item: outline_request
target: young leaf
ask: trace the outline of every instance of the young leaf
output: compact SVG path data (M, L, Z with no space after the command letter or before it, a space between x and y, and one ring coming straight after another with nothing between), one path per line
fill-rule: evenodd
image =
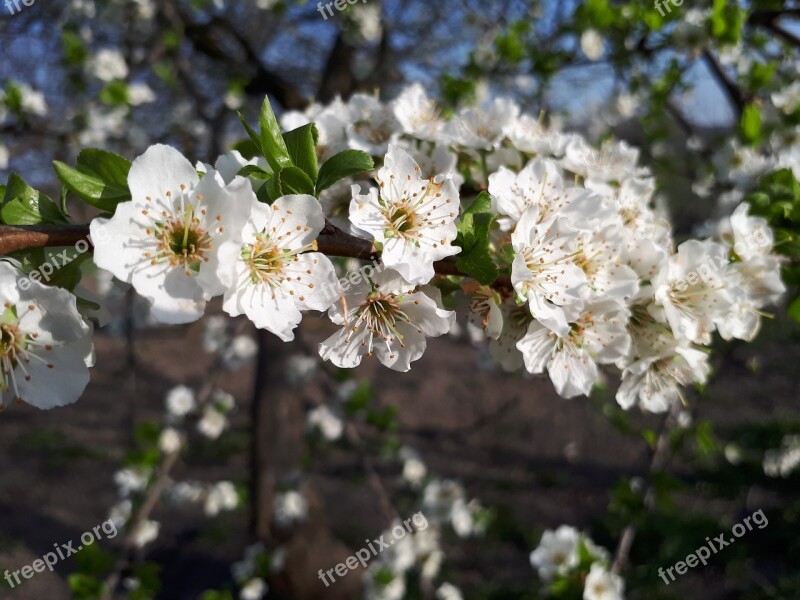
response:
M316 151L316 146L318 139L318 132L315 124L310 123L299 128L293 130L283 135L284 140L290 157L294 165L302 170L310 177L312 181L316 181L318 173L318 165Z
M105 182L97 176L84 173L58 161L54 161L53 166L59 178L68 189L89 204L105 211L113 213L118 203L130 200L131 196L127 184L123 185Z
M338 181L347 177L354 176L367 171L371 171L374 167L374 163L371 157L364 152L356 150L346 150L333 156L321 166L317 180L316 187L317 196L322 191L330 187Z
M796 322L800 324L800 297L798 297L793 300L789 306L788 311L789 316Z
M86 202L103 210L113 213L118 203L130 200L131 197L127 182L128 174L131 167L131 162L123 157L111 152L99 149L84 149L78 156L75 169L58 161L54 161L54 168L59 178L67 188Z
M483 285L487 285L493 282L499 275L499 271L489 251L489 233L496 217L491 211L491 198L487 192L482 192L465 211L458 226L458 235L454 243L463 249L456 257L456 265L460 271L474 278Z
M255 147L256 147L259 154L264 154L264 150L262 146L261 136L248 124L244 116L241 112L237 112L238 116L250 139Z
M251 139L243 139L233 145L232 149L238 151L247 160L261 156L260 141L255 142Z
M279 170L265 185L270 201L273 202L283 196L293 194L304 194L313 195L314 188L314 184L305 172L295 166L291 166Z
M47 196L31 187L17 173L12 173L7 184L0 212L0 217L4 224L11 225L63 224L68 222L59 210L57 205Z
M112 183L127 187L128 174L131 167L131 162L125 158L109 151L98 149L85 149L80 152L77 158L76 167L79 171L96 177L107 183Z
M265 157L275 173L282 168L292 166L292 160L290 156L279 125L268 99L269 98L265 98L261 111L259 120L261 131L260 133L261 147Z
M745 143L752 145L758 143L761 138L762 132L762 121L760 112L758 107L754 104L750 104L745 107L741 118L740 129L742 138Z
M244 165L237 174L243 177L252 177L258 179L264 180L268 180L272 177L272 173L262 168L257 165Z

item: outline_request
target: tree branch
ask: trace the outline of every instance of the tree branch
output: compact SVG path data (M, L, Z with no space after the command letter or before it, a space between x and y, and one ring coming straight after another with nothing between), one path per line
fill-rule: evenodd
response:
M88 225L51 226L47 225L27 226L14 226L0 225L0 255L6 255L15 251L35 248L73 246L81 241L90 242ZM369 240L350 235L328 221L317 239L318 251L328 256L350 258L371 261L380 260L380 253ZM434 263L435 272L440 275L469 276L457 269L455 257L449 257ZM503 275L491 284L495 289L509 293L513 290L510 277Z
M745 97L742 91L724 70L722 66L710 50L706 49L703 52L703 57L707 63L711 71L715 76L727 94L734 108L737 115L737 120L741 117L746 101Z
M243 56L245 64L255 70L244 90L250 95L271 94L284 109L304 109L308 104L308 100L299 89L279 74L267 68L249 41L230 23L219 16L214 16L206 23L194 23L189 14L181 8L180 4L165 0L161 5L162 11L172 24L183 25L183 31L195 50L214 60L225 63L228 68L236 68L235 60L232 64L229 50L225 46L225 42L233 42L238 46Z
M664 469L670 458L670 451L669 436L677 421L682 405L677 402L672 405L670 412L664 418L653 452L647 473L651 476L655 473ZM630 552L636 533L637 528L635 523L629 523L623 531L616 549L610 572L617 574L621 573L627 566ZM655 491L650 484L645 492L644 505L647 510L652 510L655 504Z

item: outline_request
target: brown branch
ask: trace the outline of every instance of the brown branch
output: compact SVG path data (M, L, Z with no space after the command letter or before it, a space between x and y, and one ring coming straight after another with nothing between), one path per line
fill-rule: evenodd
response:
M14 251L35 248L67 246L73 246L83 240L89 241L89 225L45 226L14 226L0 225L0 255L6 255ZM318 251L328 256L350 258L373 261L380 259L380 253L369 240L350 235L327 221L325 226L317 239ZM433 264L438 275L468 276L457 268L455 258L450 257ZM509 292L513 289L510 277L502 275L491 286L501 291Z
M6 255L14 251L35 248L66 246L72 246L83 240L88 241L89 229L88 225L44 226L14 226L0 225L0 255Z
M670 458L670 433L674 427L682 407L681 403L675 402L670 411L664 419L659 435L656 442L648 469L649 476L664 469ZM629 523L625 528L622 533L614 555L614 559L610 570L617 575L627 567L630 552L637 530L635 523ZM645 492L644 505L647 510L652 510L655 504L655 491L650 485Z
M800 14L800 8L785 9L770 11L757 11L752 13L748 19L749 24L763 27L782 38L785 42L800 49L800 39L797 35L781 26L779 20L783 17L797 18Z
M136 548L136 537L137 529L142 523L146 522L158 506L163 494L171 480L171 472L178 464L181 453L187 444L186 434L181 436L181 442L176 450L164 456L163 460L158 469L156 479L147 489L142 503L128 521L127 526L127 533L122 544L121 552L114 566L103 582L103 591L100 600L113 600L123 573L131 565L132 553ZM207 372L207 379L198 393L196 402L199 410L207 406L217 385L218 378L226 368L224 360L220 352ZM241 321L234 331L236 335L243 334L249 326L248 321Z
M734 108L738 118L740 118L743 112L746 103L746 99L742 91L728 75L723 68L717 59L710 50L706 49L703 52L703 56L711 71L725 91Z
M231 23L219 16L214 16L206 23L193 22L188 12L183 10L179 3L165 0L161 4L162 11L173 24L177 23L183 26L183 32L196 51L212 59L225 64L227 68L238 68L237 60L231 61L230 53L224 44L232 42L239 47L242 62L253 71L245 90L250 95L271 94L284 109L304 109L309 103L303 92L285 78L268 68L262 61L257 50L251 44Z

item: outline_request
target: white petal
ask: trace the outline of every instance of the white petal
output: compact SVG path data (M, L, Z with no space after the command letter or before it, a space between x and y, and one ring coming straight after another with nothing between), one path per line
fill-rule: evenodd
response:
M164 198L169 190L174 198L181 193L181 184L191 187L197 183L199 178L194 167L180 152L169 146L159 144L150 147L147 151L133 161L128 177L128 182L132 197L136 201L144 201L148 196L154 199Z

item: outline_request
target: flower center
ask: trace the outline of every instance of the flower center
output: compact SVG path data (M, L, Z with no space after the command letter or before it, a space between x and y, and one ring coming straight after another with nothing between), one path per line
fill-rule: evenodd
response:
M398 296L392 295L387 295L375 290L368 295L365 302L356 311L356 317L348 337L348 343L352 334L364 327L369 333L367 339L362 341L362 345L368 345L368 355L372 356L373 340L376 335L391 349L391 345L396 342L404 348L403 336L397 329L397 325L401 323L411 323L410 317L400 308ZM389 357L394 358L394 352Z
M181 264L188 273L198 272L202 263L208 260L205 255L212 247L210 235L201 227L198 219L194 216L192 207L189 206L182 221L176 218L164 223L156 223L154 229L155 235L159 242L157 252L161 258L167 260L174 266Z
M287 263L295 260L296 256L305 252L318 250L316 240L309 245L295 250L280 248L264 231L258 234L254 243L242 245L241 258L246 264L249 270L251 282L255 285L264 283L272 287L277 287L287 279L284 273Z
M151 223L146 226L146 233L155 243L155 247L144 253L144 257L149 260L151 265L166 263L173 267L182 267L186 275L190 276L198 272L204 262L208 262L207 254L212 248L213 234L224 232L221 215L217 215L214 220L210 220L206 210L201 205L204 197L200 194L196 195L197 206L186 202L190 191L186 185L181 185L180 199L173 199L171 192L165 192L166 201L149 197L145 198L151 207L141 211L142 215L150 219Z
M415 218L416 216L414 212L405 207L396 208L391 215L390 220L392 226L398 233L403 234L412 230L415 225Z
M17 375L16 370L19 369L25 380L29 382L32 378L25 366L35 360L45 363L48 368L54 368L53 364L47 361L35 352L42 348L46 351L53 350L53 344L43 344L37 341L39 334L25 332L19 326L19 319L16 306L7 303L0 324L0 394L4 394L13 389L16 400L21 400L17 384ZM36 310L35 305L31 304L26 307L27 313ZM0 395L0 411L4 408L2 397Z

